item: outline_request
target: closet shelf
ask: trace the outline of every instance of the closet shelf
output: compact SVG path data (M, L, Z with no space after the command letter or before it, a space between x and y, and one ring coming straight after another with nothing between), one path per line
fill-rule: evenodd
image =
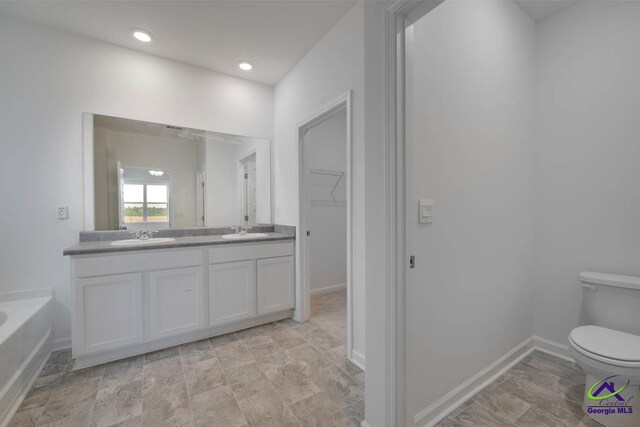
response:
M330 195L331 199L330 203L337 205L342 202L336 199L335 194L336 189L340 184L342 180L347 176L346 171L337 170L317 169L310 169L309 171L310 175L328 176L337 178L334 183L330 184L312 184L314 185L326 187L331 187ZM324 200L312 200L312 204L322 203L323 204L328 202Z

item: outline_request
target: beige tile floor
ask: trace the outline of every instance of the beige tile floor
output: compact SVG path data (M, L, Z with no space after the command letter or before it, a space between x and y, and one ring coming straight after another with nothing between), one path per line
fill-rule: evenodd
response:
M581 408L585 387L585 375L576 364L539 351L534 351L493 383L474 396L435 427L462 427L466 426L483 427L594 427L601 426L587 417Z
M41 374L11 422L10 426L201 426L359 426L364 416L364 373L346 359L346 292L342 291L312 297L312 320L305 323L296 323L291 319L90 368L73 371L69 350L52 353Z

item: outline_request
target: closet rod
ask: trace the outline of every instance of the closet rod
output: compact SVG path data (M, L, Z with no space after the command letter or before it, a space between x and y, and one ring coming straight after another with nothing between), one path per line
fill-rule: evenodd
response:
M311 174L318 175L323 175L332 176L343 177L346 175L346 171L332 170L314 169L310 169L309 173Z

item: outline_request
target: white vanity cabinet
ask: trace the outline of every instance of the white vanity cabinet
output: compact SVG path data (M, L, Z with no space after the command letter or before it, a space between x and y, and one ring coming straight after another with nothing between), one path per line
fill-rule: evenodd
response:
M256 275L255 260L243 261L214 264L209 266L209 311L210 327L257 316L256 301Z
M75 330L73 343L74 351L81 354L92 353L134 344L141 341L143 336L142 293L142 273L132 273L82 279L75 280Z
M217 247L209 249L209 291L210 325L212 326L286 310L293 309L295 289L293 243L288 242L265 245L238 245L231 248Z
M222 334L290 317L294 306L295 281L294 268L294 242L288 241L241 243L169 249L143 249L132 251L79 255L72 257L73 303L73 355L79 368L89 366L191 341Z
M148 272L149 304L149 335L151 339L161 338L199 329L204 326L202 316L203 271L202 267L185 268Z
M295 291L294 274L295 265L293 256L284 256L257 260L258 306L258 314L261 315L280 311L293 308L295 303L294 298Z

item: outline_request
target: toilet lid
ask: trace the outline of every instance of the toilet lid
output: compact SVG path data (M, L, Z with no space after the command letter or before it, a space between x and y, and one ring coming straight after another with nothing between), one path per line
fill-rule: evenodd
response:
M571 332L570 337L571 341L584 350L591 353L610 359L628 362L640 362L640 336L591 325L576 328Z

